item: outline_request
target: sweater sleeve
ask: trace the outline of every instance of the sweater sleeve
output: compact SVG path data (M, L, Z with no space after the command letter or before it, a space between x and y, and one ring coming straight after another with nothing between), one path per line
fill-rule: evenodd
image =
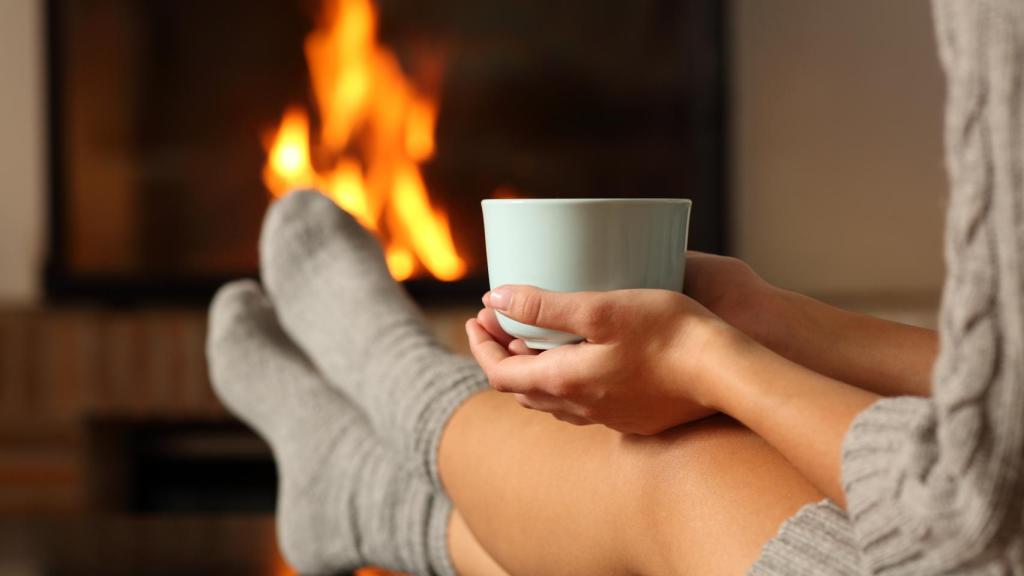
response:
M951 186L946 233L947 274L940 319L940 354L934 370L932 398L891 398L878 401L855 419L844 442L843 477L850 519L863 566L878 574L985 573L1019 573L1024 567L1022 549L1024 403L1024 144L1024 4L1018 0L934 0L937 36L948 83L946 132L947 162Z

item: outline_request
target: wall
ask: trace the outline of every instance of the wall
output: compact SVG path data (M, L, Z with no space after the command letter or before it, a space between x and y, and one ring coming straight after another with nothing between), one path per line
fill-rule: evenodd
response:
M838 299L861 296L935 299L942 282L941 238L946 184L942 153L943 80L934 45L933 25L928 0L773 0L735 0L734 5L733 135L735 251L768 279L800 291Z
M41 46L41 3L37 0L2 0L0 4L0 304L15 303L31 303L39 299L44 236L43 232L45 188L43 161L44 147L43 52Z
M935 54L931 19L927 0L772 0L734 0L733 207L736 252L772 281L791 288L823 296L934 295L940 288L943 269L941 259L942 197L946 187L941 156L942 79ZM0 242L0 302L31 302L39 298L39 271L42 263L44 206L42 64L39 4L36 0L3 0L0 4Z

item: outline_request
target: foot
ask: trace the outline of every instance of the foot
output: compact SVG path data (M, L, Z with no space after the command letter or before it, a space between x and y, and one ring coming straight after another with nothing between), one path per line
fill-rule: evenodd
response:
M389 275L378 241L347 214L318 192L306 191L293 193L271 207L263 227L260 246L262 275L284 329L307 354L327 380L359 405L372 423L377 433L440 486L435 459L441 434L454 409L487 384L482 373L473 361L447 352L430 333L414 303Z
M241 281L226 286L217 294L211 309L207 351L214 390L228 408L258 432L270 445L278 468L279 484L277 512L278 536L285 558L303 574L335 573L370 564L417 574L454 574L446 550L446 531L451 505L424 478L410 473L384 451L361 412L329 387L281 329L269 302L254 281Z

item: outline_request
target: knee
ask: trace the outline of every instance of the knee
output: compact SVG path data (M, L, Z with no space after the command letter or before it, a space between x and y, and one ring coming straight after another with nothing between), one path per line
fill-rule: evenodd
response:
M731 419L719 415L680 427L652 437L621 437L617 443L618 457L629 463L624 477L630 486L619 487L635 494L627 512L649 538L648 560L663 569L651 573L681 573L694 566L718 566L726 572L741 571L755 559L761 546L778 528L782 521L806 503L818 500L822 497L778 452L753 432ZM712 555L715 550L729 553Z

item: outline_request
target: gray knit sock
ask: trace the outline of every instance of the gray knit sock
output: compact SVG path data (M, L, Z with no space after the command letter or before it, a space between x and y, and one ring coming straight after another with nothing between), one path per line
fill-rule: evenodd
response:
M449 353L434 339L413 302L388 273L378 241L346 213L315 191L295 192L274 204L266 217L260 241L261 272L284 329L310 357L330 383L354 400L366 413L378 434L423 470L439 488L436 457L441 434L452 413L468 397L486 386L486 379L473 360Z
M446 529L452 506L424 479L390 458L376 438L362 413L341 396L327 387L310 363L281 330L271 306L255 282L243 281L224 286L216 296L211 309L207 351L213 385L224 404L268 441L274 454L280 478L277 509L278 540L288 561L304 574L335 573L370 564L417 574L455 574L447 554Z

